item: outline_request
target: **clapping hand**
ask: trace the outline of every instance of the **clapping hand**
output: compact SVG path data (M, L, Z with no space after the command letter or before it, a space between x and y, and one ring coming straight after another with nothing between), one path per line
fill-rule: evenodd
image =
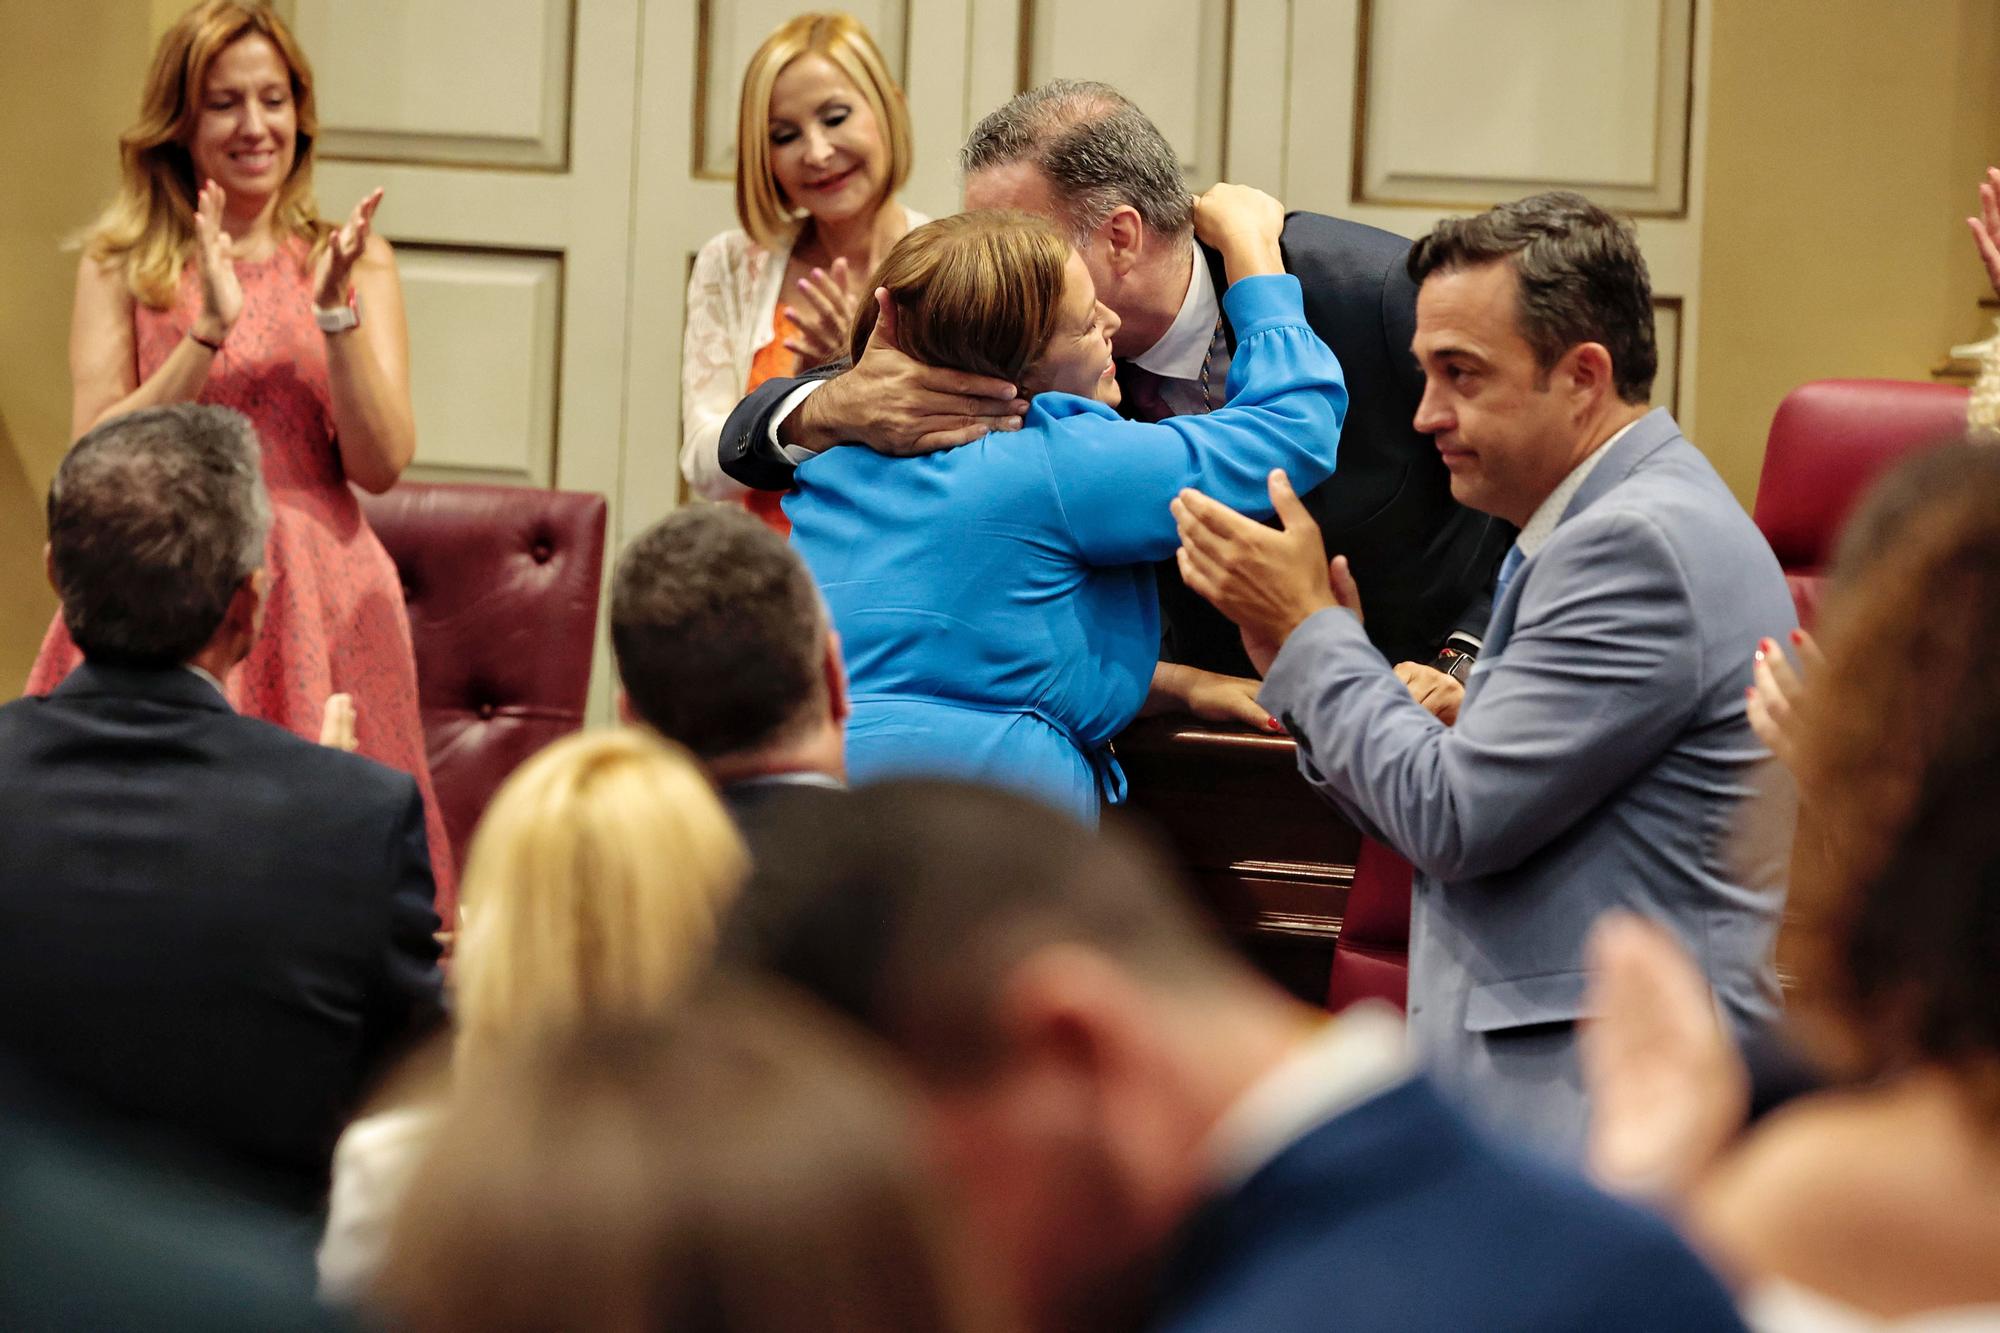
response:
M224 189L212 180L205 181L199 193L195 215L195 256L202 301L196 324L196 333L217 344L225 337L240 315L245 301L234 267L234 242L221 223L226 198Z
M1798 731L1796 707L1806 683L1798 670L1794 669L1776 641L1765 638L1759 642L1753 665L1754 685L1746 691L1746 714L1755 734L1788 770L1794 767ZM1807 631L1797 630L1791 635L1804 671L1815 671L1823 660L1816 642Z
M356 727L356 711L351 694L335 693L328 696L325 704L319 743L327 747L348 752L354 752L358 746Z
M1631 915L1610 914L1593 929L1586 948L1590 977L1579 1044L1583 1079L1593 1107L1587 1156L1593 1176L1605 1187L1671 1204L1681 1199L1746 1120L1749 1106L1749 1074L1721 1024L1708 983L1675 938L1661 926Z
M1247 653L1261 674L1265 672L1294 628L1318 611L1339 606L1361 619L1361 599L1344 555L1326 563L1321 531L1281 470L1270 473L1269 494L1283 528L1274 530L1239 514L1197 490L1183 490L1171 505L1182 544L1175 557L1185 584L1212 603L1240 628Z
M1967 219L1991 285L1996 295L2000 295L2000 168L1988 167L1985 180L1979 185L1980 214Z
M785 315L796 331L783 345L797 355L802 368L818 366L843 354L847 349L860 295L845 258L838 258L829 269L815 268L796 283L804 302L785 306Z
M346 222L333 233L318 260L313 279L314 300L317 308L330 310L347 303L349 280L353 266L365 251L372 227L372 218L383 197L383 189L378 187L362 199L355 207Z

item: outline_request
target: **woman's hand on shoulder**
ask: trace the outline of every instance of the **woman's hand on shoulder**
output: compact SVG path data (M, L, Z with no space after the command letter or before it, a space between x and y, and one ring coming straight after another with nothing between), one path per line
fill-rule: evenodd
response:
M1222 253L1231 283L1243 277L1285 272L1279 243L1285 220L1284 204L1272 196L1253 187L1221 182L1196 198L1194 212L1196 238Z

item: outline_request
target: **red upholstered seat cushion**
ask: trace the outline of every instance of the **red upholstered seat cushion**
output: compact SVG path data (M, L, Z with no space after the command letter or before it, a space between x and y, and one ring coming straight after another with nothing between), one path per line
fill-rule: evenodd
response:
M1364 836L1359 845L1354 874L1329 975L1328 1009L1335 1012L1360 999L1371 998L1387 1000L1402 1009L1407 999L1408 952L1413 869L1408 862L1387 847Z
M427 753L444 820L461 865L468 840L491 795L520 762L549 742L582 727L596 634L607 515L603 496L514 487L404 482L382 496L361 496L366 516L400 571L414 645Z
M1786 395L1771 425L1753 516L1787 574L1802 624L1811 624L1817 607L1821 579L1847 515L1876 478L1908 454L1959 439L1964 434L1967 391L1953 386L1885 380L1827 380L1805 384Z

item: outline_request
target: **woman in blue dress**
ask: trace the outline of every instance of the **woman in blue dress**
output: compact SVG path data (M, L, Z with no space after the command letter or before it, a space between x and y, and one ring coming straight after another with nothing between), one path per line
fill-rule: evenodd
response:
M1152 565L1179 546L1170 501L1193 486L1234 508L1269 516L1268 474L1282 468L1302 493L1331 476L1348 399L1339 362L1306 323L1298 280L1284 274L1278 243L1283 206L1257 191L1223 185L1200 199L1196 233L1222 253L1230 284L1222 303L1237 339L1222 408L1149 425L1119 418L1111 346L1118 318L1098 300L1083 260L1050 224L1022 213L966 213L922 225L898 242L876 275L900 350L922 362L1004 378L1033 398L1021 429L927 456L896 458L853 447L826 450L799 466L786 508L796 545L822 589L850 669L849 774L857 783L908 773L950 776L1015 787L1095 823L1101 800L1122 800L1124 780L1105 745L1149 705L1255 717L1254 684L1158 663L1160 625ZM857 359L877 319L868 307L853 333Z

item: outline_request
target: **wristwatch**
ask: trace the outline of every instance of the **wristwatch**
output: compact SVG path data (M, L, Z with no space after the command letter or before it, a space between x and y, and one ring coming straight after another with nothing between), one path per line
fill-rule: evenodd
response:
M353 304L343 304L331 309L315 307L315 316L318 327L324 333L330 335L343 333L360 325L359 299L356 295Z
M1462 684L1467 681L1481 645L1469 635L1454 632L1447 640L1431 664L1433 668L1451 676Z

